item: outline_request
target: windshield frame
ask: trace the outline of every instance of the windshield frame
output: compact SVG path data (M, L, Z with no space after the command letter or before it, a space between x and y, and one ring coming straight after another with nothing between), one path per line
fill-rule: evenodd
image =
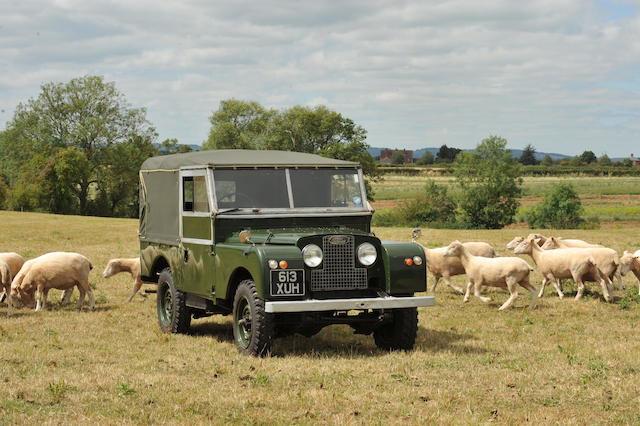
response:
M353 166L314 166L316 167L290 165L292 166L254 167L250 167L250 169L266 169L279 170L284 169L286 178L287 192L290 207L282 208L219 208L217 200L216 193L215 170L244 169L246 167L213 167L209 166L210 173L208 174L214 204L211 210L213 215L238 216L247 217L247 215L260 216L295 214L300 214L304 215L311 214L370 214L374 211L370 206L366 194L366 189L364 183L364 176L361 168ZM290 169L323 169L346 170L353 170L357 173L361 199L363 200L361 207L293 207L293 193L291 180Z

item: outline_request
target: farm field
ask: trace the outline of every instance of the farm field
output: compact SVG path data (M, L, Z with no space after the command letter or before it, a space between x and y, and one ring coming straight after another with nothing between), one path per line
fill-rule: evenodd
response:
M626 222L631 221L640 223L640 177L576 177L525 177L523 185L524 195L520 200L522 205L517 216L522 216L530 208L541 201L546 193L559 183L570 183L574 186L584 205L586 217L596 218L603 222ZM439 184L450 186L455 191L454 178L448 177L410 176L387 174L383 180L374 184L376 207L382 209L394 207L406 199L414 197L423 191L424 186L430 179Z
M7 318L5 304L0 307L0 424L77 424L240 423L249 424L316 423L327 424L522 423L640 423L640 342L637 326L640 316L636 279L630 273L624 280L628 290L615 292L616 304L607 304L600 300L600 290L591 284L583 301L559 300L548 287L536 310L528 310L528 294L523 290L511 311L497 312L508 293L488 290L494 300L487 305L473 298L467 305L440 282L436 307L420 310L420 326L416 350L408 353L387 353L376 349L370 336L353 335L347 326L334 326L309 339L299 336L276 340L273 357L257 359L240 356L234 347L229 317L213 317L193 321L191 336L161 334L155 316L155 295L124 303L131 289L131 278L122 274L105 281L100 274L109 258L137 256L137 220L129 220L8 212L0 211L0 251L16 251L28 258L56 250L77 251L89 257L94 265L90 280L96 289L97 310L78 312L71 307L59 308L54 301L47 312L20 311ZM488 241L505 256L504 246L519 230L481 231L427 230L419 241L428 246L444 245L454 239ZM640 226L616 229L557 231L565 237L576 237L608 245L618 250L640 248ZM383 239L409 240L408 228L376 228L375 233ZM532 281L537 288L541 278L535 273ZM49 299L52 303L60 292L52 291Z

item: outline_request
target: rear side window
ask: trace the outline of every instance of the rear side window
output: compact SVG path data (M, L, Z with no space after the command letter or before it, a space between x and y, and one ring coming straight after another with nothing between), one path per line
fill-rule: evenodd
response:
M209 212L210 210L205 178L204 176L188 176L183 178L183 211L188 212Z

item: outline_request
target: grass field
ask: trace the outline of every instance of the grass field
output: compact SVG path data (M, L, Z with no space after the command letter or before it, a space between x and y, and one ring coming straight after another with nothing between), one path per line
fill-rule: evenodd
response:
M486 305L474 298L464 306L461 297L440 286L435 308L421 309L417 348L411 353L388 353L377 350L370 336L356 336L345 326L330 327L310 339L297 336L275 341L274 356L262 360L240 356L234 348L229 317L213 317L194 321L192 335L165 335L159 332L155 315L155 296L123 303L130 290L130 278L121 274L107 281L100 276L108 258L137 255L137 224L134 220L70 217L26 213L0 212L0 251L16 251L29 257L56 250L78 251L88 256L95 266L90 279L96 288L98 303L95 313L54 306L47 312L20 311L8 318L4 304L0 308L0 424L152 424L163 423L324 424L525 423L547 424L640 423L640 363L637 325L640 318L638 298L617 290L615 304L604 304L596 287L582 301L560 300L549 289L536 310L527 309L528 296L522 292L512 311L498 312L497 307L508 297L504 291L488 291L494 301ZM443 245L455 238L489 241L505 255L504 245L516 231L471 231L427 230L420 241L429 246ZM564 237L577 237L609 245L619 250L638 247L639 228L558 232ZM383 228L375 229L380 238L408 240L409 229ZM638 292L631 275L625 278L631 295Z
M544 195L560 182L573 184L585 207L585 213L588 218L595 218L603 222L640 222L640 177L525 177L523 185L524 194L520 201L522 205L518 212L518 217L522 217L533 206L542 201ZM422 191L427 181L431 179L440 184L447 185L455 192L455 179L450 177L408 176L388 174L383 180L374 184L375 197L381 208L388 208L409 198L413 198Z

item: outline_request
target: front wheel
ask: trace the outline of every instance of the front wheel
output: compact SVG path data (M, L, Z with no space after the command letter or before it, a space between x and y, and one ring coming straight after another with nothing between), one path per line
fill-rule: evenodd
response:
M393 309L393 321L378 328L373 332L375 344L381 349L386 350L412 350L415 344L417 334L418 322L418 317L417 308L405 308Z
M157 313L160 329L166 333L179 333L184 334L189 331L191 319L191 311L186 305L186 295L184 292L177 290L173 282L171 271L168 267L159 274L157 294Z
M235 342L240 353L255 356L266 356L269 352L273 336L273 316L265 312L265 304L263 299L258 296L255 284L252 280L244 280L239 285L235 294L233 308L233 329Z

